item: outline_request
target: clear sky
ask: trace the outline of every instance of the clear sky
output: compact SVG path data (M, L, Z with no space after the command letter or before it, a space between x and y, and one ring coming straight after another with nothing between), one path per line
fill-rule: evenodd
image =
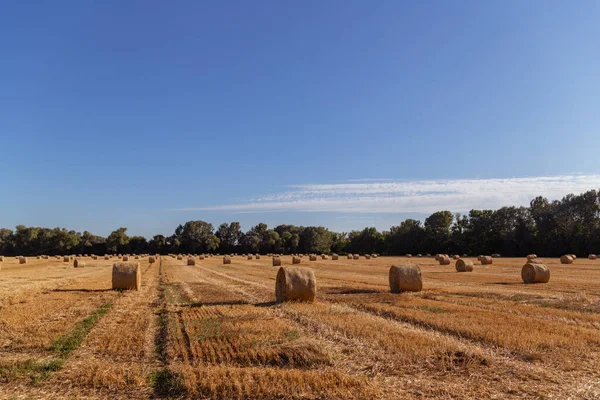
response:
M372 226L386 229L408 217L422 218L434 210L464 211L527 203L536 194L559 198L568 193L600 188L600 1L587 1L365 1L107 1L6 1L0 2L0 142L1 168L0 226L11 228L19 224L87 230L104 236L120 226L128 226L130 234L170 234L179 223L199 218L216 224L237 220L245 230L262 220L272 227L281 223L320 225L342 231Z

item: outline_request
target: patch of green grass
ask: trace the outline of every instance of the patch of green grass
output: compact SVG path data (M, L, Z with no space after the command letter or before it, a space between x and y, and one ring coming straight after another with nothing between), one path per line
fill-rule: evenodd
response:
M39 361L31 359L27 359L27 360L6 365L0 365L0 382L8 383L10 381L16 379L20 379L24 377L28 377L31 384L37 384L48 377L50 373L59 370L63 364L63 360L59 359L54 359L43 361Z
M296 340L300 338L300 333L295 329L290 329L292 330L287 330L283 332L283 336L288 340L291 341Z
M86 318L74 326L72 330L68 332L54 341L50 348L50 350L54 352L63 358L68 356L80 345L87 335L90 330L95 326L99 319L107 313L112 306L112 303L105 303L95 310Z
M154 388L154 393L159 397L163 397L178 396L184 393L184 390L181 377L175 374L167 368L163 368L150 374L149 379L148 378L150 386Z

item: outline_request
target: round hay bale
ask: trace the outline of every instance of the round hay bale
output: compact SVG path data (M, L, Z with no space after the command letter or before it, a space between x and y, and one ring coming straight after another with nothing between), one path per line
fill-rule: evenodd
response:
M578 259L576 258L578 257L574 254L569 254L573 259L574 260Z
M451 261L450 257L447 255L440 255L440 256L438 259L439 265L450 265Z
M521 274L523 282L527 284L538 283L547 283L550 278L550 271L548 267L544 265L541 261L537 260L529 260L522 268Z
M141 273L140 264L136 262L126 263L120 262L122 263L114 263L112 270L112 289L136 290L139 291L141 287Z
M493 258L490 256L482 256L480 260L481 264L484 265L488 265L493 263Z
M352 260L353 259L353 255L349 254L347 255L347 259Z
M389 268L389 279L390 291L393 293L400 293L406 291L422 291L422 277L420 267L414 264L408 264L404 265L394 265Z
M64 256L63 258L63 262L68 262L70 261L70 257L68 256Z
M439 261L439 260L442 255L443 254L436 254L435 256L435 260L438 261Z
M353 260L359 260L359 254L353 254Z
M73 263L74 268L80 268L85 267L86 264L84 260L80 259L75 259Z
M27 262L27 258L25 257L19 257L19 264L26 264Z
M281 258L278 256L273 256L272 259L272 265L275 266L281 266Z
M595 260L597 259L597 255L595 254L589 254L588 259L591 260ZM1 257L0 260L1 262Z
M419 253L418 255L417 253L417 257L422 257L422 254Z
M309 257L309 261L316 261L317 259L316 255L310 255Z
M378 256L378 254L372 254L371 257L373 258L377 258Z
M334 254L336 253L332 254L331 259L334 260L338 260L339 258L338 254Z
M314 302L317 288L316 283L316 278L313 269L302 267L281 267L277 274L276 281L275 294L277 302L290 301L297 301Z
M560 260L561 264L572 264L574 260L572 256L570 255L564 255L560 257Z
M205 258L205 256L204 255L200 255L198 258L200 259L198 260L204 260Z
M455 260L461 259L460 258L460 256L456 254L451 257Z
M4 260L4 256L0 256L0 262L3 262Z
M226 256L223 257L223 264L231 264L231 257L226 255Z
M460 258L455 262L455 267L457 272L472 272L473 270L473 262L470 260L465 260Z
M247 260L253 260L253 256L250 254L247 255Z
M477 258L477 259L480 263L483 258L484 257L486 256L483 255L479 255Z
M537 255L535 254L530 254L526 256L527 260L530 260L537 259Z
M406 254L407 259L408 258L411 258L412 256L412 254Z
M300 264L301 262L301 258L297 256L293 256L292 259L292 263L295 264Z
M156 260L155 256L149 256L149 260L148 260L150 264L155 263Z
M136 258L136 260L140 258L137 254L134 258L135 260Z
M98 256L94 255L92 257L93 260L97 260L98 258Z
M122 256L122 261L127 262L129 260L129 256Z
M256 254L255 257L256 260L259 260L261 258L260 254Z
M328 258L328 256L324 254L321 255L322 260L327 260Z
M104 260L108 260L111 258L107 255L105 255L104 258Z
M369 260L371 257L369 254L366 254L364 255L365 259Z
M190 266L194 266L196 263L194 258L193 257L189 257L187 261L187 265Z
M177 260L182 260L183 256L181 255L177 255Z
M41 259L41 256L38 255L37 257L36 255L36 259Z

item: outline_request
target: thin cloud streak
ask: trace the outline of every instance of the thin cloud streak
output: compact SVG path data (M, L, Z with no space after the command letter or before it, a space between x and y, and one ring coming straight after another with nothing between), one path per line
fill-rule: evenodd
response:
M543 196L552 199L558 199L570 193L579 193L600 187L600 175L565 175L564 176L491 179L471 179L407 181L357 183L292 185L288 191L255 199L249 199L246 203L184 208L176 209L181 211L274 212L290 211L305 212L390 213L408 212L419 213L430 213L441 210L450 210L454 212L464 212L474 209L493 209L505 206L516 206L527 205L535 196Z

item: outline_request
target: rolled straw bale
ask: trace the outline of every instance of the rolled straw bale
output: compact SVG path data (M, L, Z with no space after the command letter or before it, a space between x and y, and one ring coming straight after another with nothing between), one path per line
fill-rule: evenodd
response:
M576 258L578 257L574 254L569 254L573 259L574 260L578 259Z
M200 259L198 260L204 260L205 258L205 256L204 255L200 255L198 258Z
M322 260L327 260L328 258L328 256L324 254L321 255Z
M293 256L292 259L292 263L295 264L300 264L301 262L301 258L297 256Z
M140 258L137 254L134 258L135 260L136 258L136 260Z
M371 257L369 254L366 254L364 255L365 259L369 260Z
M537 255L535 254L530 254L526 256L527 260L532 260L537 258Z
M74 268L81 268L86 266L86 264L84 260L80 259L75 259L73 263Z
M477 258L477 260L481 262L481 260L486 256L482 255L479 255Z
M272 259L272 265L275 266L281 266L281 258L278 256L273 256Z
M353 256L350 254L348 254L347 257L347 259L353 259Z
M262 257L258 254L256 254L255 257L256 260L258 260Z
M440 255L440 256L438 259L439 265L450 265L451 261L451 260L448 255L442 254L444 255Z
M110 256L106 255L104 256L104 260L109 260L110 258Z
M247 257L248 260L252 260L253 258L254 257L250 254L248 254Z
M99 257L95 255L93 256L92 257L93 260L97 260L98 258Z
M150 264L155 263L156 260L155 256L149 256L149 260L148 260Z
M64 256L63 258L63 262L68 262L70 261L70 257L68 256Z
M231 264L231 257L226 255L226 256L223 257L223 264Z
M378 256L378 254L372 254L371 257L373 258L377 258Z
M422 278L419 266L412 264L407 264L405 265L394 265L390 267L389 274L389 279L390 291L393 293L400 293L406 291L422 291Z
M36 259L41 259L41 256L38 255L37 257L36 255Z
M182 260L183 258L183 256L181 255L177 255L177 260Z
M19 264L26 264L27 262L27 261L26 257L20 257L19 260Z
M359 258L359 254L353 254L353 260L358 260Z
M315 300L317 287L316 284L316 278L313 269L302 267L281 267L277 272L275 293L277 302L290 301L301 301L312 302Z
M195 264L195 259L193 257L189 257L187 261L187 265L190 266L196 265Z
M464 258L468 257L468 256L466 253L461 256Z
M129 256L122 256L122 261L127 262L129 260Z
M572 264L574 260L572 256L570 255L564 255L560 257L560 260L561 264Z
M441 254L436 254L435 256L435 260L438 261L439 261L439 258L443 255Z
M309 261L316 261L317 259L316 255L310 255L309 257Z
M472 272L473 270L473 262L470 260L465 260L460 258L455 262L455 267L457 272Z
M456 254L451 257L455 260L461 259L460 258L460 256Z
M3 262L4 260L4 256L0 256L0 262Z
M480 260L481 264L484 265L488 265L493 263L493 258L490 256L482 256Z
M589 254L588 259L591 260L595 260L597 259L597 255L595 254ZM0 256L0 260L1 262L1 258Z
M338 260L339 258L338 254L333 253L331 259L334 260Z
M114 263L112 271L112 289L123 289L140 290L141 284L141 273L140 264L137 262L126 263L120 262L122 263Z
M528 260L526 264L522 268L521 274L523 282L527 284L534 283L547 283L550 278L550 271L548 267L538 260Z
M408 258L411 258L412 256L412 254L408 253L410 254L406 254L407 259Z

